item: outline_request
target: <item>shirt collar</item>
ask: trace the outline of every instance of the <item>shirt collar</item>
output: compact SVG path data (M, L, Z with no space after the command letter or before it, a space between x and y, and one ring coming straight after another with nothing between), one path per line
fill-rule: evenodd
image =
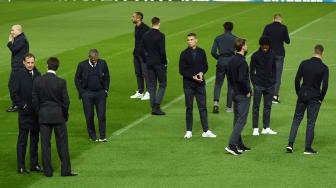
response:
M47 73L51 73L56 75L56 72L52 70L48 70Z
M95 65L91 63L90 58L88 61L90 66L92 67L96 67L98 62L97 60L97 63Z

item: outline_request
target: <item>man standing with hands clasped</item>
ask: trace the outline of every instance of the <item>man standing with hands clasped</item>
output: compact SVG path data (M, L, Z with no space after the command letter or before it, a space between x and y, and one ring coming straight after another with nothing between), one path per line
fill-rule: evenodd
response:
M208 70L208 66L207 59L205 51L201 48L197 47L197 37L195 33L189 33L187 37L188 48L183 51L180 56L179 65L179 69L180 73L183 77L183 85L185 97L186 113L186 133L184 138L190 139L192 136L193 114L193 105L194 97L196 97L198 107L203 130L202 137L207 138L214 138L217 136L211 132L208 128L208 118L206 102L206 92L204 75Z
M24 57L23 63L25 67L17 71L16 71L14 75L15 79L13 81L12 86L10 91L10 95L14 103L18 105L19 112L19 116L18 120L19 124L19 133L17 145L17 149L18 171L21 174L28 173L25 167L25 163L26 149L28 140L28 136L30 136L30 170L33 171L41 172L42 170L38 163L38 153L39 131L38 117L36 112L34 112L32 105L32 95L33 81L41 75L37 68L35 66L35 57L32 53L27 53Z

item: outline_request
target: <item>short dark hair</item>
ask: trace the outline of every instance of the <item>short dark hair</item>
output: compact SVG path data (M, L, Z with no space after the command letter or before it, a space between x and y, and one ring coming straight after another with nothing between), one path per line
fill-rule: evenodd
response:
M89 55L90 57L93 53L94 54L98 56L99 55L99 51L96 49L90 49L89 51Z
M49 70L57 71L58 68L60 63L58 59L59 58L54 57L50 57L47 61L48 69Z
M27 58L34 58L35 61L35 55L31 53L26 53L24 56L23 60L25 61Z
M271 39L270 38L266 36L262 36L259 40L259 45L270 45L271 43Z
M186 36L189 37L190 37L193 36L191 37L197 38L197 37L196 33L190 33Z
M136 15L140 17L140 20L143 20L144 16L142 12L135 12Z
M315 45L314 50L315 54L317 54L322 55L324 51L324 47L320 44L316 44L318 45Z
M225 22L223 25L225 31L232 31L234 26L233 27L233 23L231 22Z
M156 17L154 17L151 19L152 25L158 25L160 22L160 18Z
M246 42L246 39L238 38L236 38L234 44L236 51L239 52L241 51Z

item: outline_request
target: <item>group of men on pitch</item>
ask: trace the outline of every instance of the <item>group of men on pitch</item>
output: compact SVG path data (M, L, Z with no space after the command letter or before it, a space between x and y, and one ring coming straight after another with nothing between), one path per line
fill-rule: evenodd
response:
M271 105L280 103L279 93L285 55L284 43L290 44L290 39L287 27L282 23L283 17L279 14L275 14L272 23L265 26L262 36L259 40L259 49L252 54L249 67L246 58L248 49L246 39L240 38L233 34L233 22L227 22L223 23L224 33L215 38L210 54L217 60L214 93L214 100L213 113L219 114L219 100L225 76L227 77L227 99L226 112L234 112L233 128L226 150L229 154L238 155L251 149L244 144L241 135L248 117L251 98L253 95L252 135L259 136L259 111L262 96L264 105L263 118L263 127L261 134L274 135L278 133L270 128ZM134 60L134 66L137 80L138 90L130 98L135 99L150 100L153 115L165 115L160 106L167 84L167 63L165 47L165 35L159 31L160 25L160 19L156 17L152 18L152 29L143 22L143 12L134 12L131 19L135 25L135 47L133 52ZM314 154L318 153L312 147L314 136L314 128L320 106L328 89L329 69L322 61L324 47L318 44L314 48L313 57L304 61L300 65L295 78L295 89L298 97L294 116L288 141L287 152L292 153L295 140L299 125L307 108L307 120L306 142L304 154ZM206 103L205 75L208 70L208 65L205 51L196 45L198 41L196 33L188 33L187 38L187 48L181 52L179 62L179 71L183 78L183 85L185 97L186 113L186 132L184 138L188 139L192 138L193 110L193 100L196 99L203 130L202 137L209 138L216 138L215 134L209 130ZM149 92L145 92L145 83ZM160 85L157 90L157 81Z
M9 41L7 45L12 54L11 61L12 68L8 85L13 106L8 109L7 112L14 112L18 111L18 116L19 132L17 144L17 153L18 173L23 174L30 173L25 167L25 158L28 139L30 135L30 171L44 172L47 177L53 176L53 170L51 160L51 136L54 130L58 154L61 160L61 176L75 176L79 174L71 172L70 156L68 149L68 137L66 123L70 117L68 112L70 101L68 94L65 80L58 77L56 73L61 62L56 57L52 57L47 60L47 73L42 75L35 65L36 60L35 55L29 52L29 43L24 33L21 25L12 25L9 37ZM87 129L90 140L97 142L107 142L106 135L106 99L108 95L110 80L108 65L105 60L99 58L99 53L97 49L91 49L88 54L88 58L78 64L74 80L80 99L82 100ZM43 169L38 163L38 146L39 138L41 138L42 158ZM97 137L94 122L94 109L96 109L99 127L99 137Z
M7 46L12 53L11 62L12 68L8 86L13 105L6 111L10 112L19 111L19 131L17 147L18 172L22 174L28 173L25 167L25 157L28 137L30 133L30 171L44 171L46 176L53 176L50 143L52 130L54 129L58 153L62 163L61 168L61 176L74 176L78 174L71 172L66 123L69 117L68 112L70 102L65 81L56 75L60 63L57 58L52 57L47 60L47 73L42 76L35 66L35 55L29 52L29 43L20 25L14 25L11 29ZM264 98L263 128L260 134L278 134L270 128L270 117L272 104L280 104L279 93L285 53L284 43L290 43L287 27L281 23L282 19L281 14L276 14L273 22L265 27L263 34L259 41L260 48L252 54L249 67L247 63L246 56L248 50L247 41L232 34L233 22L224 22L224 33L215 38L211 52L212 56L217 60L216 79L214 91L214 100L213 113L219 113L219 100L224 78L227 76L228 83L226 112L234 112L233 128L226 151L234 155L250 150L243 142L241 134L247 120L251 98L253 95L253 135L258 136L259 132L258 123L261 98ZM167 85L167 59L165 45L165 36L160 30L160 20L157 16L151 19L152 29L143 22L143 15L140 11L132 14L132 21L135 25L134 65L138 88L132 99L150 100L151 111L153 115L165 115L160 106L164 96ZM300 65L295 78L295 87L298 98L288 142L287 151L292 152L299 125L307 108L307 124L305 154L314 154L318 153L312 147L314 136L314 128L320 107L328 88L329 69L322 61L324 49L322 45L315 45L313 57L304 61ZM106 142L106 98L108 94L110 79L108 65L104 60L99 58L99 53L97 49L90 49L87 59L78 64L74 81L83 104L88 133L91 140L95 142ZM205 75L209 69L205 50L197 46L198 39L196 33L188 33L187 38L187 48L181 52L179 60L179 71L183 78L186 110L186 132L184 136L187 140L192 138L193 116L193 103L195 97L197 104L203 129L202 138L216 138L215 134L209 130L206 100ZM39 133L41 137L43 170L38 163L38 151ZM94 124L94 107L97 113L99 128L99 138L97 137ZM146 84L148 92L145 91Z

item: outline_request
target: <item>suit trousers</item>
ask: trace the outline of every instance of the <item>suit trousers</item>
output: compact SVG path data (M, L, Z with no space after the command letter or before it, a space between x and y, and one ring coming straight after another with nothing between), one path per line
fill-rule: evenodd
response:
M315 123L318 116L319 111L321 104L318 100L316 100L302 101L298 100L296 106L295 112L293 120L289 137L289 142L294 143L298 130L300 124L304 116L305 111L307 110L307 123L306 136L305 147L307 148L311 148L314 139L314 135Z
M133 59L135 72L137 83L138 91L139 93L143 93L145 90L145 83L147 88L147 90L149 85L148 81L148 77L147 66L144 61L142 57L140 56L136 56L134 55Z
M18 168L25 168L25 160L27 144L28 140L28 136L30 136L30 167L32 168L38 165L38 152L39 132L39 128L24 128L32 126L27 124L23 125L21 124L23 123L19 122L19 132L17 144L17 158Z
M60 159L61 163L61 175L65 175L70 173L71 172L71 168L69 152L68 145L68 139L67 128L65 124L40 124L41 143L42 149L42 160L43 164L44 172L46 176L51 176L53 175L53 171L51 159L51 146L50 139L51 141L52 130L54 130L58 155Z
M248 115L250 103L251 98L244 95L236 95L233 100L234 104L234 121L233 123L234 125L229 142L230 145L239 146L244 145L241 135L242 132L244 127L245 127Z
M256 86L256 85L252 88L254 89L253 104L253 114L252 118L253 124L253 128L258 128L259 118L259 112L261 99L263 96L263 103L264 107L263 114L263 128L265 129L270 127L270 119L272 103L274 88L275 87L264 88L266 87Z
M208 118L206 102L206 92L205 85L201 85L203 86L185 86L184 89L185 98L186 112L186 130L188 131L192 131L193 123L193 108L194 98L195 96L196 100L199 112L201 122L202 126L203 132L207 132L208 130Z
M88 134L89 134L90 139L95 140L97 139L94 122L94 108L96 108L96 111L98 119L99 131L100 135L99 139L105 139L106 137L106 94L104 90L99 90L101 91L85 91L82 96L83 107L86 120Z
M147 65L148 70L149 84L148 90L149 90L150 95L150 99L151 107L155 107L155 105L160 105L162 101L165 94L166 89L167 85L167 69L165 65ZM159 88L157 90L157 81L158 83Z
M225 76L227 76L228 72L228 64L231 57L226 57L228 58L222 58L224 59L217 63L216 70L216 75L214 91L214 101L219 101L221 93L222 86L224 82ZM227 80L227 96L226 105L229 109L230 108L232 107L232 103L233 91L229 82Z

